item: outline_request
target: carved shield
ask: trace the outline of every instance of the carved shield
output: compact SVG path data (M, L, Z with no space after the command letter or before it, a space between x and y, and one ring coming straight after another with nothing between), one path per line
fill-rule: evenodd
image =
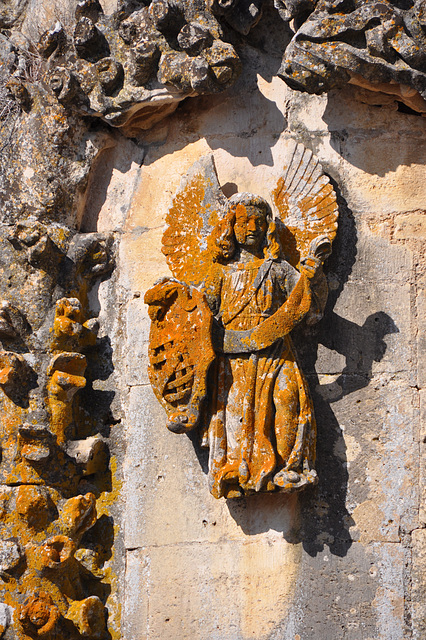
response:
M165 278L151 288L145 295L144 302L149 305L149 314L152 321L150 334L149 357L150 364L148 370L151 384L158 399L167 412L168 421L167 428L176 433L183 433L196 427L199 423L201 406L207 392L206 385L208 369L215 356L212 344L211 334L213 318L204 295L196 289L171 278Z

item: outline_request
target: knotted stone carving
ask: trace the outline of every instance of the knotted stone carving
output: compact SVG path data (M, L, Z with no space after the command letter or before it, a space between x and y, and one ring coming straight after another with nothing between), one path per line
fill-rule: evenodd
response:
M0 402L1 406L0 513L0 596L4 622L2 632L13 626L14 637L26 640L37 638L108 638L101 554L87 547L83 536L95 526L101 527L96 508L99 480L108 470L108 448L104 437L88 428L89 417L79 404L77 393L87 385L86 368L98 348L98 320L89 316L88 294L93 283L108 274L113 267L110 239L97 234L73 236L63 228L47 226L29 218L12 228L1 228L2 258L7 261L10 279L18 278L21 286L11 291L13 300L2 300L0 314ZM2 280L2 295L8 288Z
M385 0L381 2L356 0L334 0L330 2L323 0L275 0L275 5L285 21L294 20L297 30L285 53L284 60L278 73L291 87L311 93L322 93L336 87L349 83L374 91L380 91L392 95L415 111L426 114L426 12L423 0L410 1L403 3L392 0Z

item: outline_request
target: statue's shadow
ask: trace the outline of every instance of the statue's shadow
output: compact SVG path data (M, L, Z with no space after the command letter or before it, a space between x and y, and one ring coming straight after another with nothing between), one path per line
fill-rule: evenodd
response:
M368 385L372 377L373 363L382 360L387 347L384 337L391 333L397 333L398 329L389 315L381 311L370 314L361 326L334 313L334 307L350 274L355 261L357 236L353 216L334 184L338 196L340 213L338 236L333 244L333 253L325 269L334 285L330 293L323 320L313 327L301 325L292 334L301 368L307 378L313 399L318 430L316 468L319 479L318 485L297 494L265 493L227 501L228 511L246 535L254 535L272 530L280 532L289 543L302 543L304 549L310 556L314 556L328 546L330 553L341 557L346 555L352 543L350 528L355 524L346 506L348 483L348 468L345 442L342 431L331 405L347 395ZM328 376L320 380L316 371L319 344L345 357L345 367L329 382ZM199 446L196 436L192 440L203 471L207 473L207 452Z

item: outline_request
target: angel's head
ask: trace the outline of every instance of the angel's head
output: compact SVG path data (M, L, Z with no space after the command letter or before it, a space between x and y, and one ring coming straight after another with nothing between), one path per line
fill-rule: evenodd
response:
M214 261L227 262L233 258L239 245L250 246L263 250L264 257L275 259L279 258L281 253L271 209L267 201L259 196L248 193L237 193L230 198L230 211L215 227L211 236L211 247Z

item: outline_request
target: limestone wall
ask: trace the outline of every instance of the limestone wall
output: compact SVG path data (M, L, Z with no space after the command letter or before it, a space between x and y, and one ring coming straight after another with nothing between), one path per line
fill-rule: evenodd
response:
M87 472L73 447L66 449L82 476L68 492L67 472L47 485L59 512L66 514L71 496L92 494L97 500L98 517L80 531L64 523L47 533L75 538L78 562L94 571L95 579L83 572L81 588L49 587L49 570L36 559L30 577L10 561L7 544L1 550L4 639L36 637L34 627L19 627L24 599L44 586L63 618L72 622L81 637L132 640L421 640L426 635L425 582L426 516L424 508L425 268L425 120L420 113L386 94L348 85L315 96L290 88L276 75L288 39L271 8L248 41L234 41L244 71L233 86L220 93L178 96L179 107L148 128L129 134L93 123L82 133L68 124L70 170L58 160L68 179L63 215L54 203L44 219L40 201L34 211L66 258L59 262L61 275L52 277L52 253L41 277L33 275L40 266L20 266L26 286L20 292L12 253L2 258L2 296L24 311L37 335L29 349L14 345L41 377L52 376L52 360L59 351L88 357L87 385L80 405L63 428L74 442L97 436L109 446L110 458ZM207 455L196 434L178 435L166 430L166 415L153 393L147 374L150 322L143 296L159 277L171 275L161 245L166 215L183 176L198 159L212 152L224 194L248 191L272 201L272 192L283 171L283 159L292 140L303 144L316 155L339 196L339 229L325 268L330 294L324 316L318 325L298 327L292 337L312 394L318 427L316 468L320 483L299 494L261 493L237 499L213 498L207 484ZM49 343L59 313L54 303L62 296L81 300L80 325L95 317L100 328L94 343L74 343ZM2 191L9 215L3 221L3 236L21 221L33 220L29 205L34 156L28 150L24 206L12 215L15 191ZM35 390L10 423L2 420L3 450L19 422L51 420L40 409L46 395ZM34 543L9 519L4 520L3 540L18 539L28 558L46 543L41 523ZM99 246L86 258L73 246L94 237L111 257L103 272L91 268L99 262ZM2 472L4 502L21 486L45 484L29 479L11 480ZM92 605L98 622L84 626L83 603L93 597L103 604ZM16 409L3 387L3 413L9 417ZM24 584L18 596L12 594L11 580ZM15 277L13 299L9 293L10 273ZM61 637L78 637L64 625ZM51 122L45 106L37 116ZM102 624L104 605L109 631ZM22 240L20 257L29 250ZM43 178L45 155L40 163Z
M126 571L125 638L349 638L394 639L423 636L421 590L423 525L420 402L422 346L417 322L422 322L422 247L424 240L423 206L425 191L422 140L425 122L417 116L403 115L385 107L372 108L355 101L351 92L333 92L326 97L302 96L267 75L274 58L254 55L251 63L256 72L251 83L244 79L223 99L201 98L193 101L149 133L142 166L125 174L114 168L99 219L99 231L120 230L119 281L127 301L121 315L126 342L121 381L125 394L125 434L127 445L124 469ZM182 176L195 160L212 150L221 184L236 185L239 191L255 191L268 199L281 170L280 155L290 137L303 142L316 153L340 191L341 215L338 238L326 272L331 290L326 315L318 329L297 337L317 409L319 486L302 496L261 495L235 501L217 501L207 492L206 457L193 438L171 434L165 428L165 414L154 397L146 374L149 325L142 294L160 277L170 273L160 250L165 214ZM111 226L110 211L122 203L126 209L122 221ZM111 159L112 168L129 146L117 146Z

